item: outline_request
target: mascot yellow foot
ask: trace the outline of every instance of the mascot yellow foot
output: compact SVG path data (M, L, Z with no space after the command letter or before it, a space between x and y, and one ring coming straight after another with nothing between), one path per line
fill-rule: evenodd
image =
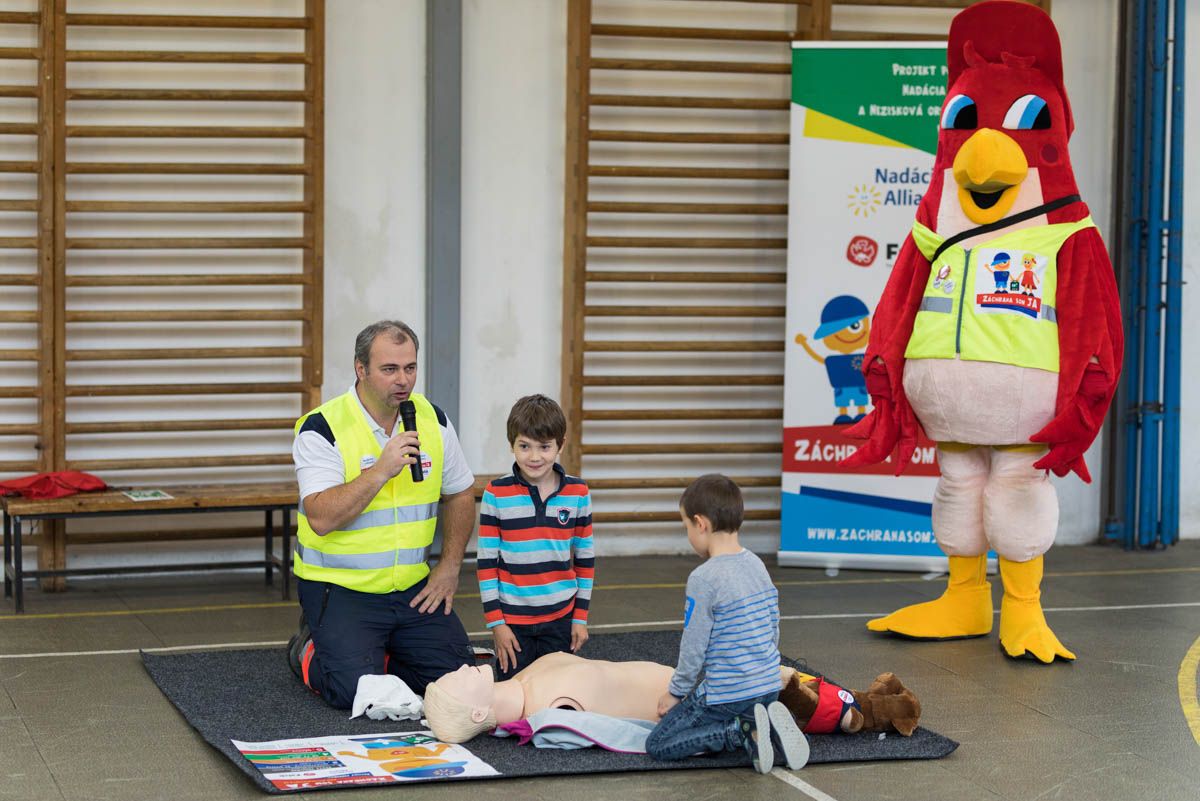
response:
M905 607L887 616L869 621L867 626L870 631L889 632L916 639L953 639L983 636L990 633L994 621L990 585L986 580L986 554L975 557L949 557L949 579L947 588L941 597L936 600Z
M1014 562L1001 557L999 563L1001 576L1005 590L1001 605L1000 622L1000 642L1007 655L1014 658L1030 657L1047 664L1052 663L1055 659L1074 660L1076 655L1064 647L1046 623L1040 603L1040 587L1043 571L1043 557L1039 556L1027 562Z

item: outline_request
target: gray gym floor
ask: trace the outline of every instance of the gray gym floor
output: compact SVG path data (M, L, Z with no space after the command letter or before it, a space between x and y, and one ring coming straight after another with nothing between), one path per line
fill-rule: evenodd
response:
M938 761L831 764L761 776L748 769L609 774L582 780L563 777L340 791L359 801L418 793L421 799L554 799L586 797L591 801L658 799L907 799L913 801L992 799L1184 800L1200 798L1200 709L1197 705L1197 663L1200 659L1200 542L1190 541L1163 552L1129 553L1109 546L1057 547L1048 554L1043 599L1049 621L1062 641L1079 655L1077 663L1048 666L1007 660L992 637L945 643L916 643L871 635L863 626L866 618L939 593L945 582L909 574L845 571L834 577L817 570L773 567L781 592L782 650L855 687L863 687L879 672L892 670L919 695L923 705L922 723L962 743L954 755ZM143 671L136 649L256 645L280 647L295 627L297 606L285 603L253 573L75 580L67 593L46 594L27 584L27 613L19 617L0 607L0 798L39 801L43 799L253 799L264 795L191 730ZM600 559L592 615L593 633L680 625L683 582L698 560L681 557ZM471 632L484 629L474 578L466 569L456 607ZM304 797L335 798L325 792Z

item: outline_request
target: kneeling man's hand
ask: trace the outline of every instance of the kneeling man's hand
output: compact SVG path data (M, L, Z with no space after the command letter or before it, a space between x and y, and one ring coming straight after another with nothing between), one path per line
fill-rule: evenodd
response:
M419 607L419 612L423 614L433 613L444 601L444 615L451 615L453 597L458 585L459 570L457 565L452 565L445 561L441 561L431 569L426 585L412 600L410 607Z

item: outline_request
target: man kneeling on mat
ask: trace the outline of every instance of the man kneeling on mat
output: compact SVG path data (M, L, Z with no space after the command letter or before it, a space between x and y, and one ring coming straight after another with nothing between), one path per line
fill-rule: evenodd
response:
M474 523L473 478L453 427L443 411L416 392L418 340L414 331L401 321L382 321L366 327L356 338L354 360L356 380L350 389L299 418L292 448L301 500L293 565L303 614L286 654L295 675L334 708L351 708L361 676L393 673L417 694L441 674L475 662L464 626L451 609L461 562ZM428 560L440 509L444 538L440 561L431 569Z

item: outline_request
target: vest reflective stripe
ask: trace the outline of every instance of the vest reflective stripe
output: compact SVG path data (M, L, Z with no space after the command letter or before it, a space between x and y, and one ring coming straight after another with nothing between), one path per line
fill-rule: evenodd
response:
M407 589L428 576L427 554L434 537L443 465L443 441L435 409L423 396L411 395L417 411L417 431L428 472L422 482L414 482L407 467L387 482L356 518L339 529L320 536L311 528L301 502L293 561L295 575L301 578L338 584L352 590L378 594ZM350 483L378 459L383 450L353 390L320 406L296 422L297 435L309 415L320 411L327 423L343 461L345 481Z
M1058 332L1056 308L1057 256L1064 242L1073 234L1095 225L1089 216L1077 222L1045 225L1016 230L966 248L956 244L944 249L933 263L904 356L909 359L936 358L995 362L1056 372L1059 368ZM912 239L926 257L932 259L945 238L914 221Z
M370 570L389 569L396 565L416 565L426 562L430 551L429 547L421 548L391 550L367 554L327 554L297 543L295 550L297 556L305 565L323 568L349 570Z
M342 526L340 530L345 531L355 531L398 523L408 523L424 521L436 517L439 504L432 503L408 506L391 509L380 509L362 514L349 523ZM305 514L302 500L299 506L299 514Z

